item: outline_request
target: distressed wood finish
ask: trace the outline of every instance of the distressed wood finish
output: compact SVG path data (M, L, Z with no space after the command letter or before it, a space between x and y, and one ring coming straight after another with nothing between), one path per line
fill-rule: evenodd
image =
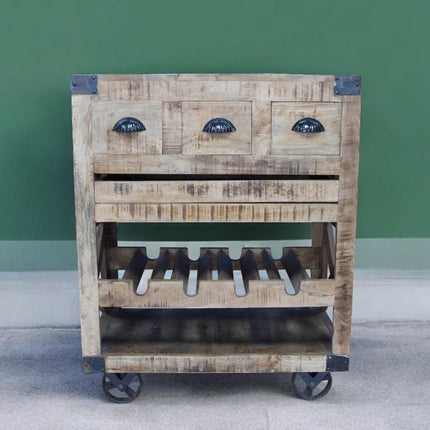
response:
M335 282L331 280L304 280L300 282L296 295L289 295L285 290L285 282L281 280L261 280L253 278L248 271L244 275L247 287L247 296L237 296L233 280L210 281L200 280L198 284L198 294L194 296L189 296L184 293L184 286L185 280L149 280L147 290L144 295L138 295L134 293L132 280L99 280L99 302L101 307L122 307L177 308L187 307L210 308L223 308L227 305L234 308L265 307L314 307L333 306Z
M337 218L337 204L330 203L290 204L277 204L271 203L257 204L253 203L245 204L175 204L115 203L96 203L95 208L95 218L97 222L216 222L220 223L237 222L253 222L257 223L274 222L335 222Z
M207 174L268 175L339 175L340 169L339 157L330 156L288 156L283 157L277 156L238 155L234 156L218 155L185 155L175 154L138 156L134 155L113 155L99 154L94 156L94 172L102 174L110 173L115 174L187 174L202 175Z
M92 171L92 150L89 138L90 99L82 95L73 95L72 103L74 176L76 227L77 246L79 281L82 354L86 356L99 356L101 351L99 323L98 286L98 269L96 235L96 226L94 216L94 181Z
M229 154L233 155L242 154L251 154L251 102L182 102L182 145L184 154ZM226 133L213 133L203 132L203 129L207 122L215 118L223 118L232 122L237 131Z
M334 180L236 180L200 181L173 181L96 181L95 186L95 203L142 203L149 202L153 203L210 202L315 202L336 202L338 198L338 181Z
M341 105L338 103L272 103L272 141L271 154L276 155L339 155L340 149L340 135ZM303 133L292 131L293 126L298 120L308 117L316 119L321 122L324 127L325 131L316 133Z
M342 150L337 232L335 277L336 283L334 314L333 354L342 355L349 355L350 351L351 322L352 304L353 276L355 248L356 215L357 207L360 124L361 102L359 97L353 96L345 96L342 105L342 121L341 138Z
M131 310L102 315L103 351L106 358L106 370L112 372L169 372L173 373L204 372L234 372L243 373L266 372L325 371L326 358L330 351L331 323L324 313L292 313L286 310L278 309L233 311L217 309L213 310L140 310L140 316Z
M334 76L276 75L98 75L98 92L94 95L72 95L76 217L83 356L104 356L107 372L318 372L326 370L328 355L349 355L357 198L360 96L335 95ZM189 223L266 223L312 223L312 247L284 248L282 256L273 257L270 248L244 248L240 257L230 258L228 248L202 247L198 260L189 259L187 248L162 248L157 259L148 258L145 247L117 248L117 226L118 222ZM212 117L223 117L233 122L238 131L217 135L205 134L201 129ZM295 122L304 117L314 117L326 127L323 133L298 133L290 131ZM121 117L134 117L145 123L145 132L117 133L111 129ZM333 324L323 309L333 305Z

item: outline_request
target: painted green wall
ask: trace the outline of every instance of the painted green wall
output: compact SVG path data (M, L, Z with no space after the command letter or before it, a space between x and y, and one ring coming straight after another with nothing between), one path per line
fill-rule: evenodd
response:
M430 202L429 147L430 90L429 79L430 57L428 53L430 3L422 1L390 2L336 0L332 1L308 0L304 2L275 1L193 0L160 0L146 3L140 0L56 1L3 0L0 17L0 135L1 153L0 160L2 208L0 215L0 240L69 240L74 238L74 228L69 78L72 73L257 72L328 74L361 74L363 78L363 108L358 237L430 237ZM172 226L168 230L139 229L139 234L153 239L200 238L208 234L211 239L271 236L279 238L306 234L267 225L261 233L242 227L208 229L203 226L185 229ZM125 237L131 236L130 228L123 228Z

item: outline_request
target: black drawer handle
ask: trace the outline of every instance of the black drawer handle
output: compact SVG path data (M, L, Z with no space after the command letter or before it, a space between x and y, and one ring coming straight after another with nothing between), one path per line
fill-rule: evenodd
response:
M313 118L308 117L304 118L303 118L296 122L292 128L292 131L304 133L312 133L321 132L325 131L325 130L322 124L317 120Z
M225 133L234 132L236 131L236 127L228 120L223 118L214 118L207 122L203 129L203 132L214 133Z
M132 117L125 117L121 119L113 126L113 131L120 132L138 132L146 130L146 129L143 123L137 119Z

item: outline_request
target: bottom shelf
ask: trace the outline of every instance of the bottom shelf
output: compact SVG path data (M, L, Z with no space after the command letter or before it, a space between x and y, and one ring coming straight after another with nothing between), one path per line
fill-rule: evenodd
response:
M327 370L327 357L331 352L332 324L324 309L285 309L273 308L253 309L120 309L102 313L101 321L102 354L105 359L106 372L167 373L207 372L226 373L318 372Z

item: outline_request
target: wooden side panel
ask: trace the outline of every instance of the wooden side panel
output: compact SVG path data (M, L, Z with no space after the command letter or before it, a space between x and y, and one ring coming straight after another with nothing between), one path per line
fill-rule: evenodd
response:
M94 216L94 181L92 171L92 149L89 143L89 133L90 97L82 95L73 95L72 100L74 178L76 225L77 247L79 279L82 352L83 356L97 356L101 353L99 324L97 256L96 241L96 226Z
M96 203L140 203L149 202L153 203L188 202L309 202L336 202L338 198L338 180L232 180L202 181L152 181L148 182L140 181L96 181L95 186L95 197Z
M251 102L182 102L182 142L184 154L251 154ZM235 127L237 131L225 133L212 133L204 132L203 129L207 122L215 118L223 118L229 120Z
M266 156L270 154L271 146L272 120L271 103L269 102L253 101L252 106L252 154L255 156Z
M336 283L334 317L333 354L340 355L349 355L350 347L352 303L355 239L358 183L359 146L360 134L360 120L361 100L359 96L346 96L343 101L342 108L342 124L341 139L342 145L340 187L337 230L336 263L335 273Z
M340 132L341 106L337 103L272 103L272 148L271 153L277 155L339 155L340 145ZM292 131L292 128L297 121L306 117L310 117L316 119L321 122L324 127L325 131L314 133L303 133Z

